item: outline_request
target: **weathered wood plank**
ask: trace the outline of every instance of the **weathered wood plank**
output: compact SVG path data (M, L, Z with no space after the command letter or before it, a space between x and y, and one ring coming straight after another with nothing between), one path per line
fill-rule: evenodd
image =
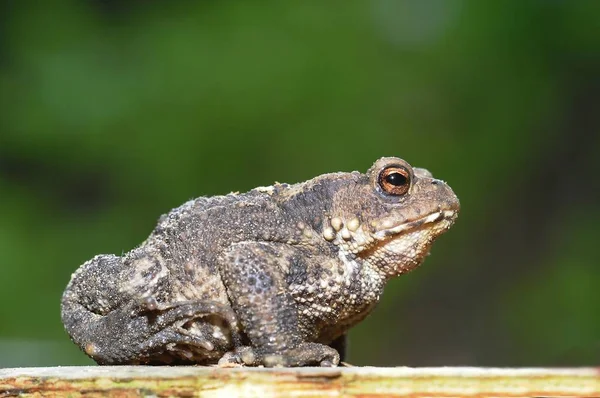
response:
M333 396L403 397L528 397L534 396L555 397L600 397L600 370L596 368L557 369L525 368L520 369L482 368L386 368L364 367L280 369L248 368L112 366L102 367L84 367L18 368L0 370L0 397L15 396L103 396L136 397L140 396L227 397L243 396L248 397L294 396L311 397Z

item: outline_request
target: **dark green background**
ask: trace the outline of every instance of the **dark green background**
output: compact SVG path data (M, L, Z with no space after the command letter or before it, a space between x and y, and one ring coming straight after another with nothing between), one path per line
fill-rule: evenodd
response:
M269 2L80 0L76 1L0 1L0 366L71 364L89 363L63 332L59 315L59 298L73 270L95 254L126 252L146 238L159 215L191 198L244 190L274 182L297 182L330 171L366 170L377 157L397 155L449 182L461 200L463 210L455 227L435 245L431 258L416 272L392 281L375 313L352 331L351 362L362 365L586 365L600 361L600 269L598 265L600 110L600 3L596 1L462 1L458 0L292 1Z

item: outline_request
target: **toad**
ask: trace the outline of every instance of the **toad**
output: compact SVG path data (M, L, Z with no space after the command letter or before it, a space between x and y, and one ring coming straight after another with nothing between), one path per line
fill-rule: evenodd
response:
M336 366L345 352L345 337L349 329L365 318L379 301L387 280L417 268L428 254L432 243L452 226L459 212L459 201L449 186L424 169L412 167L401 158L388 157L377 160L367 172L341 172L322 175L302 183L282 184L256 188L248 192L194 199L162 216L153 232L144 243L122 256L98 255L85 263L74 273L62 297L62 321L72 340L98 364L207 364L260 366Z

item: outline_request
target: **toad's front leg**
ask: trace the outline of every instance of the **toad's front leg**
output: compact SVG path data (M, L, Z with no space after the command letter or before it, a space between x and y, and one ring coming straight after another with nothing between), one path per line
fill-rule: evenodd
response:
M326 345L308 341L301 330L297 304L289 293L283 270L291 268L290 259L297 255L296 249L288 245L273 243L242 242L232 245L221 259L221 270L231 303L245 334L250 342L250 346L238 347L235 351L227 353L221 360L220 364L234 363L250 365L281 366L307 366L311 365L336 366L339 362L339 355L336 350Z

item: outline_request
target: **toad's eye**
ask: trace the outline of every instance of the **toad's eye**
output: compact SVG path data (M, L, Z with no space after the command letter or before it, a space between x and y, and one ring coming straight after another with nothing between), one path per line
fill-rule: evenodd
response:
M378 182L381 188L386 194L398 196L403 195L407 192L410 186L410 173L404 167L394 166L390 166L385 168L380 172Z

